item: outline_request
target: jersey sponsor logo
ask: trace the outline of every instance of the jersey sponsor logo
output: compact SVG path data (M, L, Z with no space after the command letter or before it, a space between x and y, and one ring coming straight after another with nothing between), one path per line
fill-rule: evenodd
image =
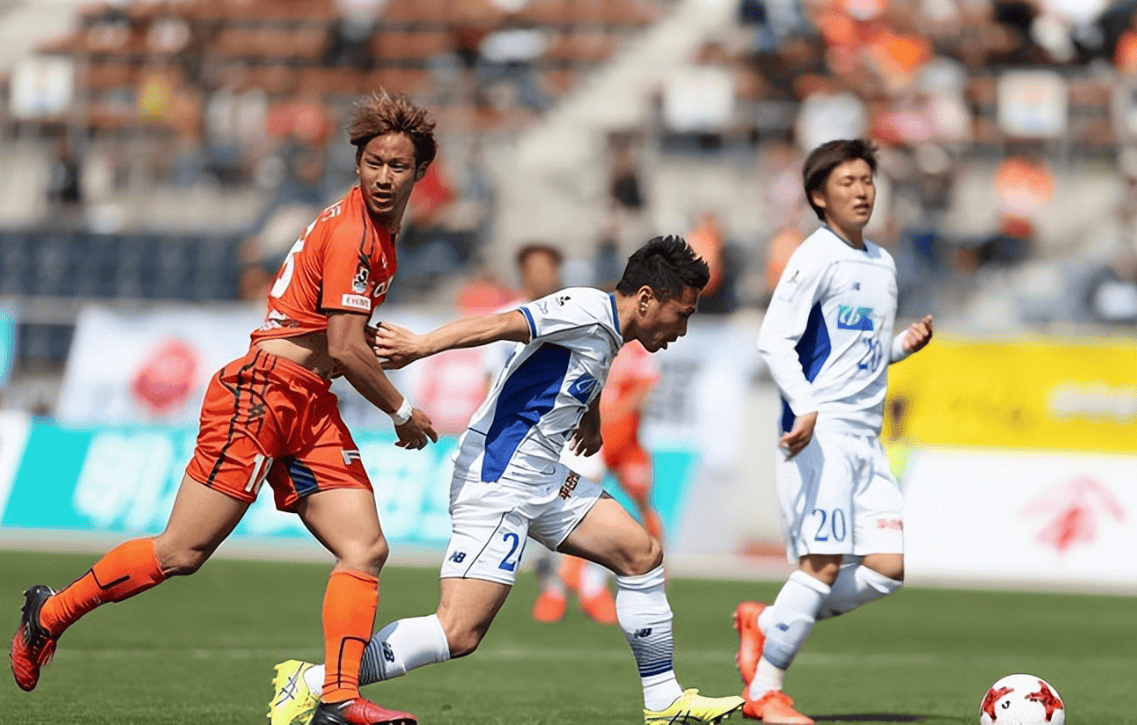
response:
M366 293L369 276L368 270L365 266L360 265L352 282L352 291L357 294L361 295Z
M874 328L872 318L872 308L868 307L858 307L854 308L846 305L840 305L837 323L838 329L842 329L864 331L872 331Z
M574 472L570 472L565 482L562 486L558 494L561 498L567 500L575 489L578 483L580 476Z
M346 307L355 308L370 312L371 308L371 303L370 298L361 295L345 294L341 298L341 303Z
M362 461L361 453L357 450L350 450L344 449L340 451L345 465L350 466L353 461Z
M587 402L598 382L595 377L590 374L586 373L571 384L568 389L569 394L571 395L582 403L587 403Z

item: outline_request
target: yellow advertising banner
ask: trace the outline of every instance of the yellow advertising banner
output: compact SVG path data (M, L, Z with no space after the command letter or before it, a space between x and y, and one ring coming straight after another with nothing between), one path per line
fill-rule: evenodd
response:
M968 446L1085 451L1137 452L1137 340L1127 339L1086 341L1045 338L991 341L936 337L927 349L889 368L889 388L882 439L896 446Z

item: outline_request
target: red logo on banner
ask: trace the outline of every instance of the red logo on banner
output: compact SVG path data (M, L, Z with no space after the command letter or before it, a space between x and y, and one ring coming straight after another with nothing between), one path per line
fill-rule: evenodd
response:
M1082 475L1068 482L1051 487L1037 496L1021 510L1024 515L1043 515L1048 517L1047 522L1035 537L1038 542L1052 547L1060 554L1065 554L1072 546L1092 544L1096 539L1100 517L1106 515L1121 523L1125 521L1126 513L1120 502L1108 487L1088 475Z
M134 400L151 415L162 416L178 410L185 405L193 388L196 372L199 366L199 353L182 339L168 339L161 342L148 353L132 382L131 389Z

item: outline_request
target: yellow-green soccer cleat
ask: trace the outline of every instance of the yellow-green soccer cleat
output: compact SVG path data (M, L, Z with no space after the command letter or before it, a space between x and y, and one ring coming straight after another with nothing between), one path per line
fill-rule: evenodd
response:
M304 679L304 674L315 665L297 660L289 660L275 666L276 674L273 680L274 692L268 716L272 725L309 725L320 700L320 693L311 691Z
M700 696L697 689L688 689L666 709L662 711L644 710L645 725L699 725L719 723L742 708L744 701L741 697L734 696L714 698Z

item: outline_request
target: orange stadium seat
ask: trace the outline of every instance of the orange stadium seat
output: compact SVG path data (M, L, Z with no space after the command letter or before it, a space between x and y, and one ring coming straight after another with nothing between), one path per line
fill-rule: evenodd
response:
M139 68L135 64L119 61L93 61L80 68L80 79L86 83L88 88L93 91L100 91L132 87L137 79Z
M516 21L523 25L534 25L539 26L548 25L563 26L571 24L572 10L572 0L532 0L515 15Z
M566 62L576 64L590 64L600 62L607 59L613 52L615 48L615 41L608 35L602 32L594 31L572 31L558 34L554 39L544 57L547 61Z
M401 60L418 61L425 61L440 55L448 53L451 49L451 38L449 33L439 30L410 32L389 30L377 33L372 37L371 46L372 55L377 59L383 61L397 61Z

